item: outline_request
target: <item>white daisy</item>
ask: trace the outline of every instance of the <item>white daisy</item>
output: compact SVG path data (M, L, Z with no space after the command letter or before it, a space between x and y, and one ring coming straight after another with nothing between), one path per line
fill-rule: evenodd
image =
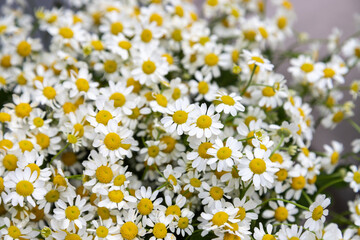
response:
M306 220L304 227L310 230L311 231L315 231L315 232L319 231L322 227L329 212L330 211L324 208L328 207L330 204L330 199L328 198L323 194L317 196L314 202L310 205L309 210L304 212Z

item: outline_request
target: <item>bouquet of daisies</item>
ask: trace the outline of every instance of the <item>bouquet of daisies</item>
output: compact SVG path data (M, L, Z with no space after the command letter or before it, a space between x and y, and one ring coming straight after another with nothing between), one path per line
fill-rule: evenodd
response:
M320 125L329 131L339 124L351 124L359 134L360 126L352 119L356 100L360 93L360 80L344 79L352 69L360 68L360 31L340 42L341 32L335 29L327 39L315 40L302 33L296 33L292 27L296 15L289 0L207 0L200 10L189 0L78 0L60 1L49 9L32 7L26 0L9 0L1 7L0 28L0 124L0 238L5 240L20 239L71 240L207 239L230 240L320 240L360 239L360 197L348 202L348 211L340 212L335 208L330 210L332 196L328 188L334 185L358 192L360 188L360 170L356 163L360 158L360 136L352 141L352 151L348 152L340 141L330 140L321 150L311 147L314 134ZM288 62L288 80L275 69ZM270 4L276 11L272 17L265 13ZM351 94L352 100L342 101L343 96ZM327 52L321 58L319 50ZM286 48L290 40L295 43Z

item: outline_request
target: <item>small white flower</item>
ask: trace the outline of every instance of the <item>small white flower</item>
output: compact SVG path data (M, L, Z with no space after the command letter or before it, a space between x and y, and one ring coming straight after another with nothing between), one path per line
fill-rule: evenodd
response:
M330 204L330 199L328 198L323 194L317 196L314 202L310 205L309 210L304 212L306 220L304 227L310 230L311 231L315 231L315 232L319 231L322 227L329 212L330 211L324 208L328 207Z

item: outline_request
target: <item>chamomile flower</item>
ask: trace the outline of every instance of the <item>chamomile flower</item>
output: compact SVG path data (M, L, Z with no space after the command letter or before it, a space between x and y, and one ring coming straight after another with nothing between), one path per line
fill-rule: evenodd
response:
M271 201L270 200L269 205L272 209L270 210L265 210L263 213L263 217L267 219L270 219L270 221L283 222L293 222L296 220L295 219L294 215L298 213L298 210L295 205L289 203L285 205L284 202L280 201L275 202Z
M232 116L236 116L238 112L243 112L245 109L245 107L240 103L241 97L236 95L235 93L228 94L219 91L216 95L216 97L215 99L220 102L216 107L216 111L219 112L224 112L225 114L229 114L229 112Z
M278 169L275 164L272 163L269 159L270 154L271 154L270 150L266 151L262 149L257 148L252 151L246 148L245 152L246 158L242 158L240 161L240 169L239 174L242 178L243 182L244 181L252 180L256 190L258 190L262 187L266 189L272 188L274 184L274 174Z
M199 71L196 71L194 75L195 79L196 80L192 80L189 82L191 95L192 94L197 94L197 96L194 101L200 101L198 100L204 99L209 102L211 102L214 98L214 96L218 87L217 86L217 85L211 83L212 76L209 74L204 74Z
M169 133L172 133L176 131L178 135L182 135L184 132L188 132L190 130L189 121L189 113L192 112L195 107L195 105L188 103L190 102L186 99L179 99L173 104L169 104L167 108L167 113L171 116L167 116L161 119L162 123Z
M138 200L137 205L136 207L138 211L142 216L142 223L144 227L147 226L151 226L155 220L156 216L154 214L155 211L159 209L163 209L163 206L159 204L161 203L163 199L161 198L157 198L157 196L159 192L157 190L153 191L152 191L150 187L146 188L143 185L140 189L136 190L135 195Z
M283 225L282 225L281 229L278 234L279 234L279 240L285 240L293 238L293 239L306 240L313 240L315 239L315 235L312 233L306 230L304 230L300 225L300 227L294 224L290 227Z
M213 170L217 170L218 172L223 171L230 171L234 165L236 165L240 162L240 158L242 157L241 149L242 151L242 146L241 142L238 141L232 137L228 137L225 143L219 138L216 139L214 144L212 148L208 149L207 154L214 156L207 161L207 164L211 166L209 167Z
M328 174L331 174L334 170L338 164L339 160L340 160L340 156L343 150L343 146L340 142L334 141L332 141L330 146L326 144L324 146L326 156L323 160L322 165L325 169Z
M98 207L105 207L109 209L116 209L120 210L125 209L129 209L132 204L136 203L136 199L135 197L130 195L128 191L123 187L121 186L113 186L108 189L107 194L101 194L102 198L98 205L100 206Z
M200 106L196 106L193 112L191 113L190 118L191 118L190 123L190 129L188 134L191 136L195 136L195 134L197 138L200 138L204 136L208 138L209 138L213 135L219 135L221 131L220 130L223 126L223 125L219 120L220 116L219 114L215 114L215 109L214 105L210 105L208 109L205 103L204 103Z
M255 51L251 52L247 50L243 50L243 54L248 64L254 64L260 68L262 72L263 71L272 71L273 67L274 67L270 62L269 60L264 58L259 52Z
M304 80L310 82L314 82L321 78L321 69L318 64L317 64L309 57L304 55L300 55L299 57L295 59L291 59L290 62L292 66L290 67L289 67L288 71L292 74L294 78L300 81Z
M24 205L24 203L28 203L33 206L35 206L35 200L40 200L45 196L46 192L44 188L45 182L38 177L38 171L32 171L30 167L27 167L23 170L18 168L6 175L4 183L5 190L8 194L3 196L4 203L11 202L12 206L20 205L22 208Z
M353 165L351 165L350 168L351 171L347 172L346 177L345 175L344 181L349 183L351 188L352 188L354 192L358 192L360 189L360 171L357 166Z
M315 203L310 204L309 211L305 211L305 218L307 219L304 225L304 227L310 230L311 231L315 231L315 232L319 231L322 227L325 221L325 219L328 214L329 210L325 209L325 208L329 206L330 202L330 199L328 198L323 194L317 196L314 202Z
M92 77L87 68L79 68L81 69L77 72L79 73L73 72L71 73L71 77L70 81L68 81L64 82L63 86L67 89L69 89L69 97L72 98L76 96L76 97L83 96L87 99L90 99L95 100L97 96L98 92L97 88L98 84L97 82L92 81Z
M32 226L29 225L25 226L18 225L11 222L9 218L6 217L2 219L2 222L4 227L5 228L1 229L0 234L4 239L9 240L14 240L22 238L26 239L30 239L34 238L38 235L37 231L32 229Z
M93 220L92 222L93 228L87 230L90 232L92 232L95 237L94 236L94 240L113 240L118 239L119 235L118 231L116 226L113 226L113 222L112 219L102 220L100 218L100 221Z

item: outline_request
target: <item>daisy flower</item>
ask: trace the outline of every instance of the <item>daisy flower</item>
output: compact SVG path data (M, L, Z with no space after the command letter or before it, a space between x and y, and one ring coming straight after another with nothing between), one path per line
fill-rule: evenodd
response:
M90 125L94 127L96 132L98 132L99 126L104 125L102 126L107 126L110 120L114 119L116 122L120 122L121 116L122 118L121 110L120 108L116 108L112 107L110 103L106 102L97 101L96 106L96 110L95 112L91 106L87 110L87 114L86 119L90 124Z
M210 105L209 109L204 102L201 106L200 106L196 105L195 109L194 110L190 115L191 120L190 121L190 125L189 136L195 136L195 134L197 138L200 138L204 136L209 139L212 135L218 135L221 133L220 129L223 128L223 124L219 121L221 115L217 114L213 114L215 113L215 109L214 105Z
M330 204L330 199L328 198L323 194L317 196L314 202L310 205L309 210L304 212L306 220L304 227L310 230L311 231L315 231L315 232L319 231L322 227L325 221L325 219L329 212L330 211L324 208L328 207Z
M213 101L214 100L214 96L218 88L216 84L212 84L211 81L212 77L211 74L204 74L199 71L196 71L194 75L195 79L196 80L190 80L189 84L190 86L190 93L193 94L197 94L197 96L194 101L200 101L198 100L204 99L209 102Z
M174 104L170 104L168 105L166 113L170 115L165 117L161 119L161 122L169 133L172 133L176 131L178 135L182 135L184 132L188 132L190 130L189 121L189 113L192 112L195 107L195 105L188 103L190 102L186 99L178 99Z
M237 197L233 199L233 204L238 210L237 215L236 213L236 218L242 220L240 221L250 222L253 220L257 220L258 218L258 214L256 210L258 203L250 198L249 200L247 196L245 196L241 199L237 198Z
M231 190L232 189L225 187L224 188L224 184L217 180L216 176L212 176L211 179L209 179L208 183L204 181L202 184L202 187L200 192L198 196L202 201L201 203L211 208L215 206L215 207L219 207L222 205L221 201L222 199L231 198L227 195Z
M239 174L244 182L252 179L256 191L263 187L266 189L272 188L274 184L274 173L278 171L278 168L274 167L277 166L268 159L271 153L270 149L266 151L260 148L256 148L252 151L248 149L245 150L246 158L242 158L240 161L240 167Z
M55 203L56 208L52 211L54 211L53 219L51 219L52 225L56 226L60 229L66 229L70 231L74 231L77 228L81 229L86 227L87 221L91 220L93 216L92 215L92 206L88 203L86 199L81 199L81 195L77 195L76 199L72 198L73 197L68 197L67 201L65 202L61 200Z
M112 186L108 189L107 194L101 194L101 200L98 204L99 207L105 207L111 210L112 209L116 209L120 210L125 209L129 209L132 204L136 203L136 199L135 197L130 195L128 191L122 186Z
M44 188L45 182L38 178L38 171L32 171L30 167L27 167L23 170L19 168L15 169L15 171L9 172L6 176L4 180L4 184L5 190L8 194L4 196L4 202L6 203L11 201L11 204L14 206L21 205L19 206L23 207L25 201L35 207L35 200L40 200L45 196L46 192Z
M292 215L298 214L298 210L295 205L289 203L285 205L283 201L271 201L270 200L269 205L272 209L266 210L262 214L264 218L269 219L269 223L270 222L274 221L283 223L282 222L286 223L289 222L294 222L296 218Z
M135 209L131 208L127 211L129 212L124 213L122 217L118 216L117 217L117 223L119 224L120 228L120 234L122 238L122 240L126 240L130 239L137 240L142 239L142 237L146 234L146 230L143 226L140 220L141 215L139 216L137 211Z
M188 191L192 193L196 191L200 191L201 185L203 180L198 172L199 171L189 171L183 175L182 181L185 185L184 184L183 190Z
M195 214L191 211L188 209L182 209L181 214L176 224L176 234L178 235L185 236L185 234L190 235L194 232L194 227L190 224L192 224L192 220ZM173 230L172 231L172 227L170 224L170 230L175 233L175 229Z
M238 162L239 164L240 159L242 156L241 149L242 151L242 146L241 142L238 141L232 137L228 137L225 143L219 138L216 139L214 144L212 148L208 149L207 154L214 156L207 161L207 163L213 171L215 168L218 172L225 171L230 171L235 164L236 166Z
M114 240L119 239L118 227L114 226L112 219L102 220L100 218L100 221L93 220L91 223L93 226L93 228L87 229L90 233L91 231L95 237L94 236L94 240Z
M288 226L282 225L280 231L278 232L279 240L297 239L302 240L315 240L315 235L312 233L303 229L304 228L300 226L300 227L295 224L290 227Z
M323 158L322 167L326 170L327 174L331 174L335 169L340 159L341 154L343 150L343 144L339 142L335 141L332 141L330 146L326 144L324 146L326 156L327 157Z
M99 131L101 133L97 135L93 143L93 147L98 147L101 154L106 157L109 156L112 162L117 158L121 159L125 156L130 157L132 156L131 150L138 150L137 145L137 141L133 139L132 135L133 135L132 131L128 129L118 126L116 120L112 119L108 121L108 126L106 127L102 125L99 126Z
M44 160L44 156L43 155L39 155L37 151L33 150L30 152L26 152L21 156L17 162L18 169L19 168L23 170L26 168L30 168L31 170L31 174L35 172L37 173L37 178L38 178L43 181L48 181L51 174L51 172L49 168L40 168L43 164Z
M98 92L97 88L99 84L98 83L91 80L92 76L87 68L79 68L81 69L77 73L73 71L71 72L71 76L70 80L63 83L63 87L69 90L69 98L84 96L86 100L87 99L95 100L98 94Z
M228 55L224 53L220 53L222 52L222 46L211 42L210 42L206 44L206 48L204 50L204 58L203 56L204 65L201 70L203 72L206 74L208 73L212 75L215 79L216 78L220 76L220 67L224 69L228 68L231 66L228 57Z
M166 146L165 144L161 144L160 141L145 141L147 147L146 147L140 150L140 154L142 154L146 156L140 159L143 161L146 161L147 165L150 166L154 164L159 165L160 165L166 161L166 154L161 150L163 150L167 147Z
M358 192L360 189L360 171L357 166L353 165L351 165L350 168L351 171L347 172L346 177L345 175L344 181L349 183L351 188L352 188L354 192Z
M292 74L294 78L299 80L300 81L306 80L307 81L312 82L316 82L321 76L321 69L318 64L317 64L309 57L304 55L300 55L298 58L290 60L291 67L288 68L288 71Z
M141 188L137 190L136 189L135 195L138 200L137 206L136 207L138 211L142 216L142 223L144 227L147 226L153 226L153 221L154 221L156 217L154 213L157 209L163 210L164 206L160 205L163 199L161 198L157 198L157 196L159 192L157 190L153 192L149 186L147 189L143 186L141 186Z
M220 102L216 107L216 111L220 113L220 112L224 112L225 114L229 114L229 112L232 116L236 116L238 112L243 112L245 111L245 107L240 103L241 97L236 95L236 93L227 94L223 92L220 91L219 90L215 96L215 99Z
M0 231L0 235L2 236L4 240L8 240L25 239L35 239L38 234L39 234L31 225L23 226L20 224L16 224L12 223L8 217L3 217L5 218L2 218L3 227Z
M259 67L261 71L272 71L272 70L274 66L275 65L271 64L269 60L264 58L258 51L255 51L251 52L247 50L243 50L243 55L249 65L254 64Z
M273 233L274 228L272 224L267 224L266 229L264 229L264 227L262 223L260 221L259 227L255 227L255 229L253 235L255 240L272 239L270 240L277 239L274 237L278 234L275 232Z
M169 225L171 221L172 217L173 216L167 216L166 218L163 212L158 212L158 214L154 219L154 221L150 221L149 219L147 225L152 228L148 231L154 235L150 237L150 240L170 240L175 239L175 237L172 233L168 232Z

